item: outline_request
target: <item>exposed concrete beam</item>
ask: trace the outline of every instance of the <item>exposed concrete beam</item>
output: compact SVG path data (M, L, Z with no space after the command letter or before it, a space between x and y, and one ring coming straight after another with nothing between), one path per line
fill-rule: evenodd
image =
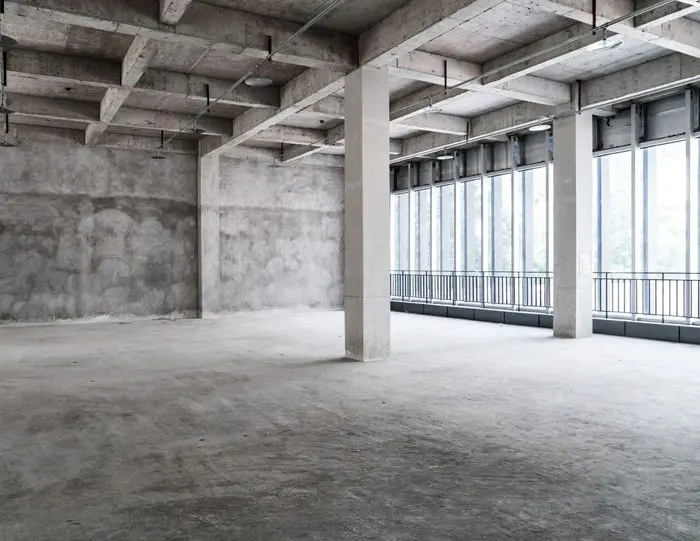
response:
M121 71L121 88L108 88L102 100L100 110L100 122L91 124L86 128L85 144L90 145L95 144L126 100L131 90L145 72L149 63L157 51L157 43L143 36L135 36L122 62Z
M423 114L404 119L394 123L403 126L422 130L435 133L441 133L457 135L466 135L468 122L466 118L452 115L437 113L425 113Z
M692 56L700 57L700 42L696 39L700 32L700 23L686 18L679 18L661 24L664 20L668 20L668 15L664 15L660 20L647 20L636 26L634 20L627 20L623 22L614 24L608 27L610 31L651 43L675 51ZM592 3L588 0L513 0L528 7L550 12L586 24L592 21ZM597 24L603 24L634 12L635 8L635 0L612 0L599 3L597 15Z
M249 139L253 138L261 132L287 119L312 105L316 102L336 92L342 88L344 81L344 73L308 69L285 85L280 92L280 105L279 109L265 110L260 109L247 111L234 119L232 137L225 141L215 152L225 152Z
M296 145L313 145L325 139L326 131L322 130L279 125L270 128L256 135L255 139L260 141L273 142L277 142Z
M569 86L565 84L533 76L523 77L516 81L505 81L501 84L484 86L478 79L466 84L459 84L481 75L482 67L476 64L420 51L415 51L392 61L390 68L390 73L408 79L427 82L444 88L445 82L449 87L488 93L519 100L550 105L557 105L570 100ZM437 91L442 90L436 86Z
M176 25L180 20L189 6L192 2L192 0L160 0L160 19L163 23L171 25Z
M285 145L283 149L282 158L283 163L293 162L308 156L319 153L330 147L338 147L342 148L344 143L344 129L339 129L345 127L339 127L328 131L325 140L327 144L330 141L335 141L331 144L313 145ZM402 140L390 139L390 155L397 155L401 154L402 148Z
M481 65L465 61L449 58L434 54L416 50L394 59L389 64L389 74L408 79L421 81L437 85L443 85L445 78L445 67L446 69L448 85L453 85L465 80L481 75Z
M700 81L700 59L676 53L616 72L586 81L581 85L581 103L583 108L591 109L637 98L645 95L680 87Z
M102 115L101 104L80 101L44 98L17 94L9 94L9 101L17 116L25 119L26 124L32 119L44 119L62 121L83 122L89 125L99 124ZM176 132L191 119L191 115L159 111L123 107L114 114L108 125L126 128L149 130L162 130L168 132ZM198 127L204 130L205 135L215 135L230 136L232 120L226 119L204 116L198 120Z
M153 4L152 9L144 8L143 3L125 3L112 1L90 2L70 2L63 0L12 0L5 2L4 21L14 25L25 25L30 28L39 21L50 21L119 33L205 49L214 48L224 54L264 58L268 53L268 36L272 36L273 46L287 40L301 25L201 3L196 1L189 7L176 28L163 26L160 20L160 9L158 3ZM355 37L331 31L312 29L291 43L275 57L276 61L323 69L349 71L357 66L357 43Z
M304 145L285 145L283 149L281 162L286 163L291 163L312 155L322 152L325 147Z
M412 0L360 36L359 44L360 54L360 64L380 67L388 64L398 57L415 50L425 44L499 4L500 0Z
M8 54L8 74L10 82L14 76L39 81L59 82L65 86L73 87L112 88L121 88L121 67L119 63L93 59L75 57L28 50L10 50ZM137 94L147 94L164 100L170 97L177 97L200 103L206 103L205 87L209 84L211 96L221 96L231 83L217 79L149 69L145 73L131 90ZM279 106L279 92L273 87L255 89L245 86L241 86L220 100L221 104L258 108L275 108Z
M555 108L537 104L521 103L478 116L471 119L470 133L468 137L443 134L429 133L403 139L403 149L401 155L392 159L392 164L440 151L446 148L461 146L468 142L476 142L482 140L491 139L512 131L523 129L536 124L555 115Z

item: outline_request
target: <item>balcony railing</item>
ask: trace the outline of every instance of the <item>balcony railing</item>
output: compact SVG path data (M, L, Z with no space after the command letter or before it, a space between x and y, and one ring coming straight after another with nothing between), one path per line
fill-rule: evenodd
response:
M594 274L594 311L607 318L632 317L640 319L667 321L681 321L690 322L700 319L700 274L686 273L617 273L608 272Z
M435 272L413 271L391 271L391 297L407 301L478 305L482 306L505 307L515 310L548 310L551 305L552 277L550 272L485 272L455 271Z
M537 272L449 271L441 272L419 271L391 271L391 295L394 299L417 302L459 304L504 308L520 311L551 311L553 300L553 275L548 272ZM593 309L596 317L613 318L628 318L653 321L694 322L700 321L700 274L676 273L617 273L607 272L593 274Z

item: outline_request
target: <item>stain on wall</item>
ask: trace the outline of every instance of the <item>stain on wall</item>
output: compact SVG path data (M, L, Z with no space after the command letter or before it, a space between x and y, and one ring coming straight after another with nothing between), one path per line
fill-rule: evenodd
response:
M85 147L76 141L81 136L74 131L24 128L20 133L20 145L14 149L1 149L0 156L0 320L39 321L100 316L148 316L172 314L192 315L196 313L197 289L196 155L171 155L166 161L153 161L147 152Z
M343 302L343 223L344 171L341 158L328 156L309 162L280 165L269 159L221 159L221 175L220 228L221 280L221 311L231 311L286 307L340 308Z

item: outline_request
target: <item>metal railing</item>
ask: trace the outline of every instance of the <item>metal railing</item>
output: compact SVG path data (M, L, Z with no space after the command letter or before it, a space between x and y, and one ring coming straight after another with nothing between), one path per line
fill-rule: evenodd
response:
M681 320L688 321L700 319L700 274L692 273L620 273L606 272L594 274L594 311L606 318L630 317L639 319L658 320L662 322L669 320L677 321Z
M412 301L432 303L468 304L483 306L507 307L516 310L534 309L547 310L551 307L552 275L547 272L447 271L440 272L420 271L392 271L390 276L391 296L402 301Z
M551 272L447 271L440 272L422 271L391 271L390 276L390 289L392 298L404 301L475 305L485 307L499 307L514 310L551 311L553 300L553 277ZM700 320L700 273L628 273L606 272L593 274L593 311L597 317L612 318L628 318L653 321L696 322Z

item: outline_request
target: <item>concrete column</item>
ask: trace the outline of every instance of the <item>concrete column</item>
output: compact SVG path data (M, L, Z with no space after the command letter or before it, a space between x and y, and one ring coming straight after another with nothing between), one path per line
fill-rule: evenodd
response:
M198 210L199 282L199 303L200 317L207 317L219 312L220 254L220 225L219 196L220 178L219 169L220 163L218 154L207 154L208 150L216 147L218 137L208 137L199 142L198 173Z
M390 244L389 179L389 89L387 68L362 67L346 76L345 97L345 334L346 356L352 360L365 361L387 358L390 353L390 310L389 287Z
M592 203L592 115L589 111L555 120L554 127L554 335L558 337L577 338L592 335L592 232L593 228Z

